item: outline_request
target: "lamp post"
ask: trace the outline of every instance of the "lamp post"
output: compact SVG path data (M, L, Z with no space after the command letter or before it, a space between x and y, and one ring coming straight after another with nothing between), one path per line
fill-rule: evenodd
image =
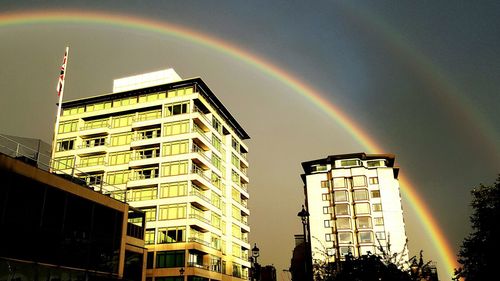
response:
M179 273L181 278L182 278L183 281L184 279L184 274L185 270L183 267L179 269Z
M257 246L255 242L254 245L254 247L252 249L252 266L253 264L252 273L252 279L257 281L260 280L259 271L259 265L257 261L257 259L260 255L260 250Z
M301 220L303 227L304 240L305 258L305 268L304 266L305 271L306 281L313 281L312 262L312 256L310 247L311 247L309 239L307 230L309 229L309 214L307 210L305 208L303 204L302 206L302 210L297 214L301 219Z

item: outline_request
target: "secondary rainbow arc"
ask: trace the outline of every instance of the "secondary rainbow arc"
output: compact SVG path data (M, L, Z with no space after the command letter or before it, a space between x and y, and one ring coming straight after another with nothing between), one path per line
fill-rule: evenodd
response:
M333 103L325 98L317 91L291 74L266 60L232 44L204 34L179 26L164 22L160 22L128 15L78 10L38 10L34 11L0 13L0 27L4 27L44 23L56 23L67 22L83 24L101 24L136 29L168 35L216 50L255 67L264 73L283 83L294 91L307 99L333 119L351 134L355 140L371 153L375 153L385 151L358 125ZM433 244L440 252L440 258L448 272L453 273L454 268L458 267L454 253L442 230L414 186L406 176L400 175L400 181L402 194L408 201L423 225L426 232Z

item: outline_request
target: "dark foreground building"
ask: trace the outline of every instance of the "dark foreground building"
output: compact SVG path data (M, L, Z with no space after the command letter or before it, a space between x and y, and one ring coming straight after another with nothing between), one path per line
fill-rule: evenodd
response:
M46 281L101 280L145 280L144 213L135 211L128 205L59 176L45 171L18 159L0 153L0 281L42 280Z

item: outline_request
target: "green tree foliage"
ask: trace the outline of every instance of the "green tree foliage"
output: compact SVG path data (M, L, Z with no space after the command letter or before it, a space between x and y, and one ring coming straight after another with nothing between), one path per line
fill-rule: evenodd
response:
M500 219L500 174L495 183L488 186L481 184L471 191L472 197L471 205L473 209L473 213L470 218L472 229L472 233L463 240L457 261L461 264L461 268L457 269L455 279L465 278L466 281L487 280L491 280L491 277L498 276L498 271L500 250L499 246L500 242L500 233L499 229Z

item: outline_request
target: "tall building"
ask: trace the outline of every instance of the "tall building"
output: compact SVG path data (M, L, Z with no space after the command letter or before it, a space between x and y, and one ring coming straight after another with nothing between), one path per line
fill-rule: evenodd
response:
M159 71L115 80L113 93L64 102L58 131L55 137L54 167L56 171L72 174L93 188L114 198L124 201L146 213L147 280L169 281L176 280L239 280L247 278L250 265L248 258L249 210L247 206L249 195L247 187L249 180L247 173L248 163L247 157L248 147L244 142L249 136L204 82L201 78L183 79L172 69Z
M343 260L347 254L357 257L370 253L380 255L397 254L401 262L408 261L407 239L403 215L398 177L399 168L394 166L395 156L390 154L376 154L354 153L353 154L333 155L326 158L302 163L304 171L302 177L306 199L306 207L310 215L309 220L310 241L313 260L332 261Z

